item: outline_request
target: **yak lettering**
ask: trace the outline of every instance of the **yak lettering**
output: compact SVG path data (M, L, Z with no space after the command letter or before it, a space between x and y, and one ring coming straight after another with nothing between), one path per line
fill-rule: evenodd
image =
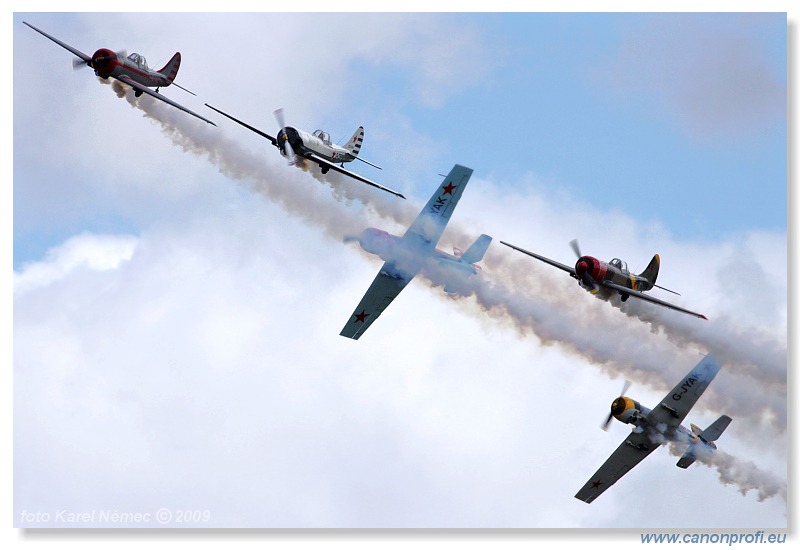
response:
M446 203L448 201L442 196L440 196L432 206L430 211L437 214Z

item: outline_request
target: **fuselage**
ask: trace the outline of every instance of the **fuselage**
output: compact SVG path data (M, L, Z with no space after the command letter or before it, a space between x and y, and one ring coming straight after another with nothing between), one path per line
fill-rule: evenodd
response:
M288 140L294 152L302 155L306 151L312 152L327 160L338 164L352 161L356 158L346 149L330 142L327 133L318 130L312 134L296 128L287 126L278 133L276 146L278 147L282 155L286 156L284 143Z
M586 276L599 285L605 282L611 282L624 287L639 291L645 291L652 288L652 283L645 278L629 273L626 263L616 258L610 262L602 261L590 256L581 256L575 264L576 277L580 285L589 291L598 292L600 287L593 285L588 285L585 280ZM612 294L611 290L605 293Z
M652 442L659 445L669 441L680 441L692 444L703 443L711 447L716 448L713 444L702 441L693 430L688 429L681 425L673 427L652 424L646 419L651 410L630 398L621 395L613 401L611 407L611 413L618 421L633 425L647 432Z
M153 70L148 67L144 58L136 54L125 57L102 47L93 54L91 62L97 76L104 78L126 76L147 87L162 87L169 86L172 82L159 72Z
M449 254L417 240L414 235L403 238L392 235L385 231L374 228L367 228L356 239L365 251L379 256L383 260L392 264L401 276L412 276L424 267L425 263L432 260L447 268L453 268L467 276L474 275L480 272L480 268L476 265L461 260L459 256Z

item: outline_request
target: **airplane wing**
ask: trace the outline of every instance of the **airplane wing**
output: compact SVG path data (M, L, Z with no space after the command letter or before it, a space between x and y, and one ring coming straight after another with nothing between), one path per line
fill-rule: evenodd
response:
M212 125L216 126L215 123L207 119L183 106L173 101L143 85L124 75L114 78L138 90L175 107L204 121Z
M702 319L707 320L707 317L699 313L689 310L659 299L645 293L633 290L623 286L607 281L600 283L604 287L612 289L622 294L626 294L636 298L644 300L674 310L689 314Z
M648 415L647 420L652 425L663 423L670 427L677 427L682 421L717 374L721 367L715 357L707 355L674 387Z
M574 498L590 503L615 483L660 445L651 442L646 432L632 432L576 494Z
M382 168L381 167L366 160L358 156L353 156L353 159L358 160L373 167L377 169L382 170Z
M23 23L64 48L83 60L85 63L91 61L91 57L84 53L72 47L50 35L28 23L23 20Z
M571 276L576 277L576 272L574 268L558 262L537 254L515 246L503 241L499 241L503 244L511 248L558 268L569 273Z
M205 105L211 109L226 117L269 140L273 145L277 146L277 139L240 120L237 119L226 113L221 111L206 103Z
M330 169L348 176L362 182L387 192L404 199L406 198L400 193L385 187L353 172L347 170L340 166L320 157L313 153L309 152L302 156L304 157Z
M436 246L473 172L472 169L459 165L454 165L450 172L445 178L442 185L436 190L418 216L403 235L403 239L413 238L419 241L425 246L432 249Z
M387 262L383 266L339 335L357 340L388 306L411 280L413 276L401 276L393 274L391 265Z

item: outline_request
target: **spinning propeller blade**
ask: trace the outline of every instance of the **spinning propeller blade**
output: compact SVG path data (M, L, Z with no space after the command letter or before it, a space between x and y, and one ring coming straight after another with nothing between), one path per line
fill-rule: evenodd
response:
M579 269L579 265L584 264L584 269L586 266L585 262L579 261L576 265L576 273L584 285L592 289L598 288L596 282L588 271L583 271ZM577 239L572 239L569 243L573 252L580 261L583 256L581 252L579 243Z
M284 110L280 108L274 111L275 116L280 128L279 137L282 133L284 141L284 152L290 165L295 165L297 162L297 158L295 153L288 138L288 136L285 130L286 126L285 123Z
M84 60L80 58L73 58L72 61L73 69L76 70L80 69L87 66L89 62Z
M582 255L580 249L579 244L577 239L573 239L569 243L571 247L577 258L580 258Z
M275 116L280 128L283 129L285 126L284 111L282 107L274 111Z

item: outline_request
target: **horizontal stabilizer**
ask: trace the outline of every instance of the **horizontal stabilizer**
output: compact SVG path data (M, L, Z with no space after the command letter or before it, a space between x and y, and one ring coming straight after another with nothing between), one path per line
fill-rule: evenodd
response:
M729 425L732 419L726 415L722 415L705 430L700 431L695 425L692 425L692 431L704 442L712 449L716 449L716 445L713 442L717 440ZM696 450L698 443L690 445L678 461L676 465L681 468L686 469L697 459Z
M676 464L679 468L685 469L695 462L696 458L696 454L694 452L694 446L690 446L684 453Z
M461 261L470 264L480 262L483 258L493 238L483 233L460 257Z

